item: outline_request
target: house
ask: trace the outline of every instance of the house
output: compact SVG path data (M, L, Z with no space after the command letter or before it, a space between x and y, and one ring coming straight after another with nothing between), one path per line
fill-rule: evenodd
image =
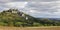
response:
M12 13L17 13L17 11L12 11Z
M12 12L13 13L18 13L18 10L17 9L13 9Z
M26 16L24 15L26 14L22 14L22 17Z
M26 20L28 20L28 17L26 17Z

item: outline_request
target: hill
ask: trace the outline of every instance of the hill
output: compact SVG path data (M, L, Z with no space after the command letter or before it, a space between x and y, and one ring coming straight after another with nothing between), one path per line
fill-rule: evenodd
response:
M33 24L32 22L34 17L28 15L22 12L18 11L18 9L8 9L10 10L6 10L0 13L0 25L7 26L25 26L23 25L28 26L29 26Z
M23 26L21 27L28 26L60 26L60 21L56 21L45 18L36 18L27 14L22 12L17 9L8 9L10 10L6 10L0 13L0 26L14 26L18 27Z

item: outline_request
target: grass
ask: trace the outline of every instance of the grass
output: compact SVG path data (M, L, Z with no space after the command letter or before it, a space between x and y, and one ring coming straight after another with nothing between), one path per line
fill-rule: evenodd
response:
M42 27L44 26L40 27L4 27L0 26L0 30L60 30L60 26L50 26L46 27L48 26Z

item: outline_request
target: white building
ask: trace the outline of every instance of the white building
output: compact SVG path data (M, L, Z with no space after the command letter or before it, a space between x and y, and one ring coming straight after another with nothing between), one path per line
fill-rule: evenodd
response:
M26 17L26 20L28 20L28 17Z
M12 13L17 13L17 11L12 11Z
M23 17L26 15L22 14L22 18Z

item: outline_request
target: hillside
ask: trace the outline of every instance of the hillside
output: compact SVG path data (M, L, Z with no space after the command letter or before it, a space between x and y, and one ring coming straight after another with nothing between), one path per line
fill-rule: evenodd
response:
M18 9L11 9L4 11L0 13L0 25L7 26L25 26L23 25L27 26L25 25L29 26L32 25L33 17L26 14L22 12L18 11Z
M56 21L45 18L36 18L29 15L20 11L17 9L8 9L10 10L6 10L0 13L0 26L11 26L18 27L22 26L20 27L29 26L60 26L60 21Z

